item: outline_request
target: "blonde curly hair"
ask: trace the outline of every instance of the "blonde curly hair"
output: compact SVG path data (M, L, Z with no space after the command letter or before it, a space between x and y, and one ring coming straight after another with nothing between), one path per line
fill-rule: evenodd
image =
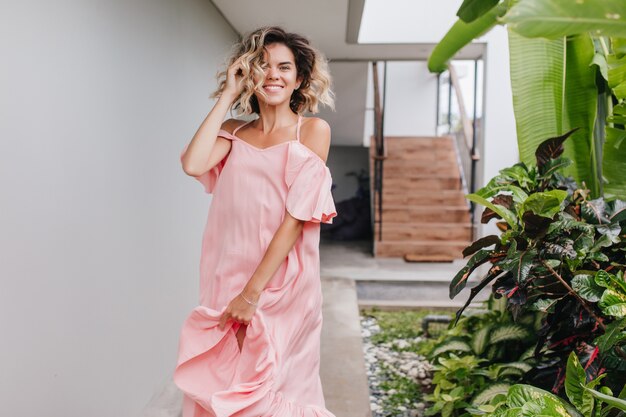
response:
M249 33L238 43L234 45L226 66L226 70L220 71L217 75L219 85L217 90L211 94L211 98L219 97L225 88L228 68L238 59L242 56L242 70L244 78L242 94L233 102L232 108L245 115L256 113L260 113L258 100L254 92L268 98L262 87L265 75L262 65L265 46L276 43L281 43L288 47L294 55L297 72L297 77L302 79L300 87L292 93L289 106L294 113L300 114L306 111L317 114L319 103L323 104L335 111L334 100L334 94L331 88L332 80L325 56L318 50L312 46L306 38L295 33L289 33L277 26L265 26ZM255 84L253 80L253 74L259 81Z

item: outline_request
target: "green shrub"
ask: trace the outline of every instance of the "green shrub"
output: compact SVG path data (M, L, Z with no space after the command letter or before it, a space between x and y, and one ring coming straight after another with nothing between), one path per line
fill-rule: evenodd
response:
M507 309L504 300L498 300L492 297L483 303L486 309L478 310L467 310L459 319L457 324L440 336L428 355L435 369L432 383L434 387L433 393L425 397L432 405L426 410L426 415L459 416L469 416L465 408L487 403L498 394L504 394L513 383L519 382L532 367L531 351L536 342L536 334L542 313L530 312L521 316L514 323L512 315Z
M619 200L589 199L587 190L578 186L572 179L562 176L558 171L570 163L562 156L564 142L572 132L544 141L536 151L537 166L528 166L522 163L503 170L484 187L467 198L486 206L482 218L484 223L496 218L503 235L482 237L467 248L463 255L471 256L466 265L453 279L450 286L451 299L462 290L473 271L482 264L492 264L486 275L471 291L466 307L480 291L491 283L494 295L505 300L508 309L515 319L530 311L540 311L546 314L538 335L535 353L538 363L525 377L528 383L559 393L563 390L563 375L570 352L578 350L590 376L596 377L605 369L614 388L623 386L626 375L626 364L622 341L616 341L606 354L595 346L594 340L606 332L607 325L626 314L626 284L623 277L626 264L626 202Z
M613 392L608 387L599 387L600 382L607 375L605 374L589 381L586 373L575 353L571 352L568 358L565 382L565 389L569 402L551 393L530 385L518 384L511 386L505 396L494 397L490 402L468 410L475 416L498 417L539 416L572 417L601 417L622 415L626 408L626 387L622 389L617 398L613 396Z

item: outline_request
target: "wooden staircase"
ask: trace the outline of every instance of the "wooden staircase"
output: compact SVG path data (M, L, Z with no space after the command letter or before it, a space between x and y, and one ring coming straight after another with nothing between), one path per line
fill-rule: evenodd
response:
M462 250L470 243L472 231L469 209L464 195L453 137L443 136L441 137L386 137L385 143L387 155L383 167L383 185L382 240L378 240L379 235L378 200L374 199L375 234L374 239L375 257L404 257L407 261L428 262L448 262L462 257ZM374 180L374 158L375 148L370 146L370 164L372 197Z

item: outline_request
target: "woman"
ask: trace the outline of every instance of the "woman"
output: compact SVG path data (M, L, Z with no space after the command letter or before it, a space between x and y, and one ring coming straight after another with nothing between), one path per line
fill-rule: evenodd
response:
M217 102L180 156L184 171L199 180L213 197L203 238L200 272L200 303L183 324L174 381L184 393L183 417L217 416L262 417L335 417L325 407L319 373L319 356L322 300L319 270L320 222L330 223L337 214L330 190L332 179L326 164L330 143L330 127L321 118L301 116L306 111L317 113L319 103L334 106L327 65L321 53L312 47L306 39L277 27L265 27L251 33L238 44L216 92ZM222 122L231 106L245 114L257 113L258 117L250 122L233 119Z

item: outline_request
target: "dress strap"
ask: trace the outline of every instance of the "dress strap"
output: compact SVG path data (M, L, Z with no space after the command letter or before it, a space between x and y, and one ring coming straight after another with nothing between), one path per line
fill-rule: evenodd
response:
M302 119L302 115L299 115L298 117L297 128L296 135L296 139L299 143L300 139L300 128Z
M250 123L255 120L251 120L249 121L244 123L240 125L236 128L233 130L232 135L235 135L238 130L244 126Z

